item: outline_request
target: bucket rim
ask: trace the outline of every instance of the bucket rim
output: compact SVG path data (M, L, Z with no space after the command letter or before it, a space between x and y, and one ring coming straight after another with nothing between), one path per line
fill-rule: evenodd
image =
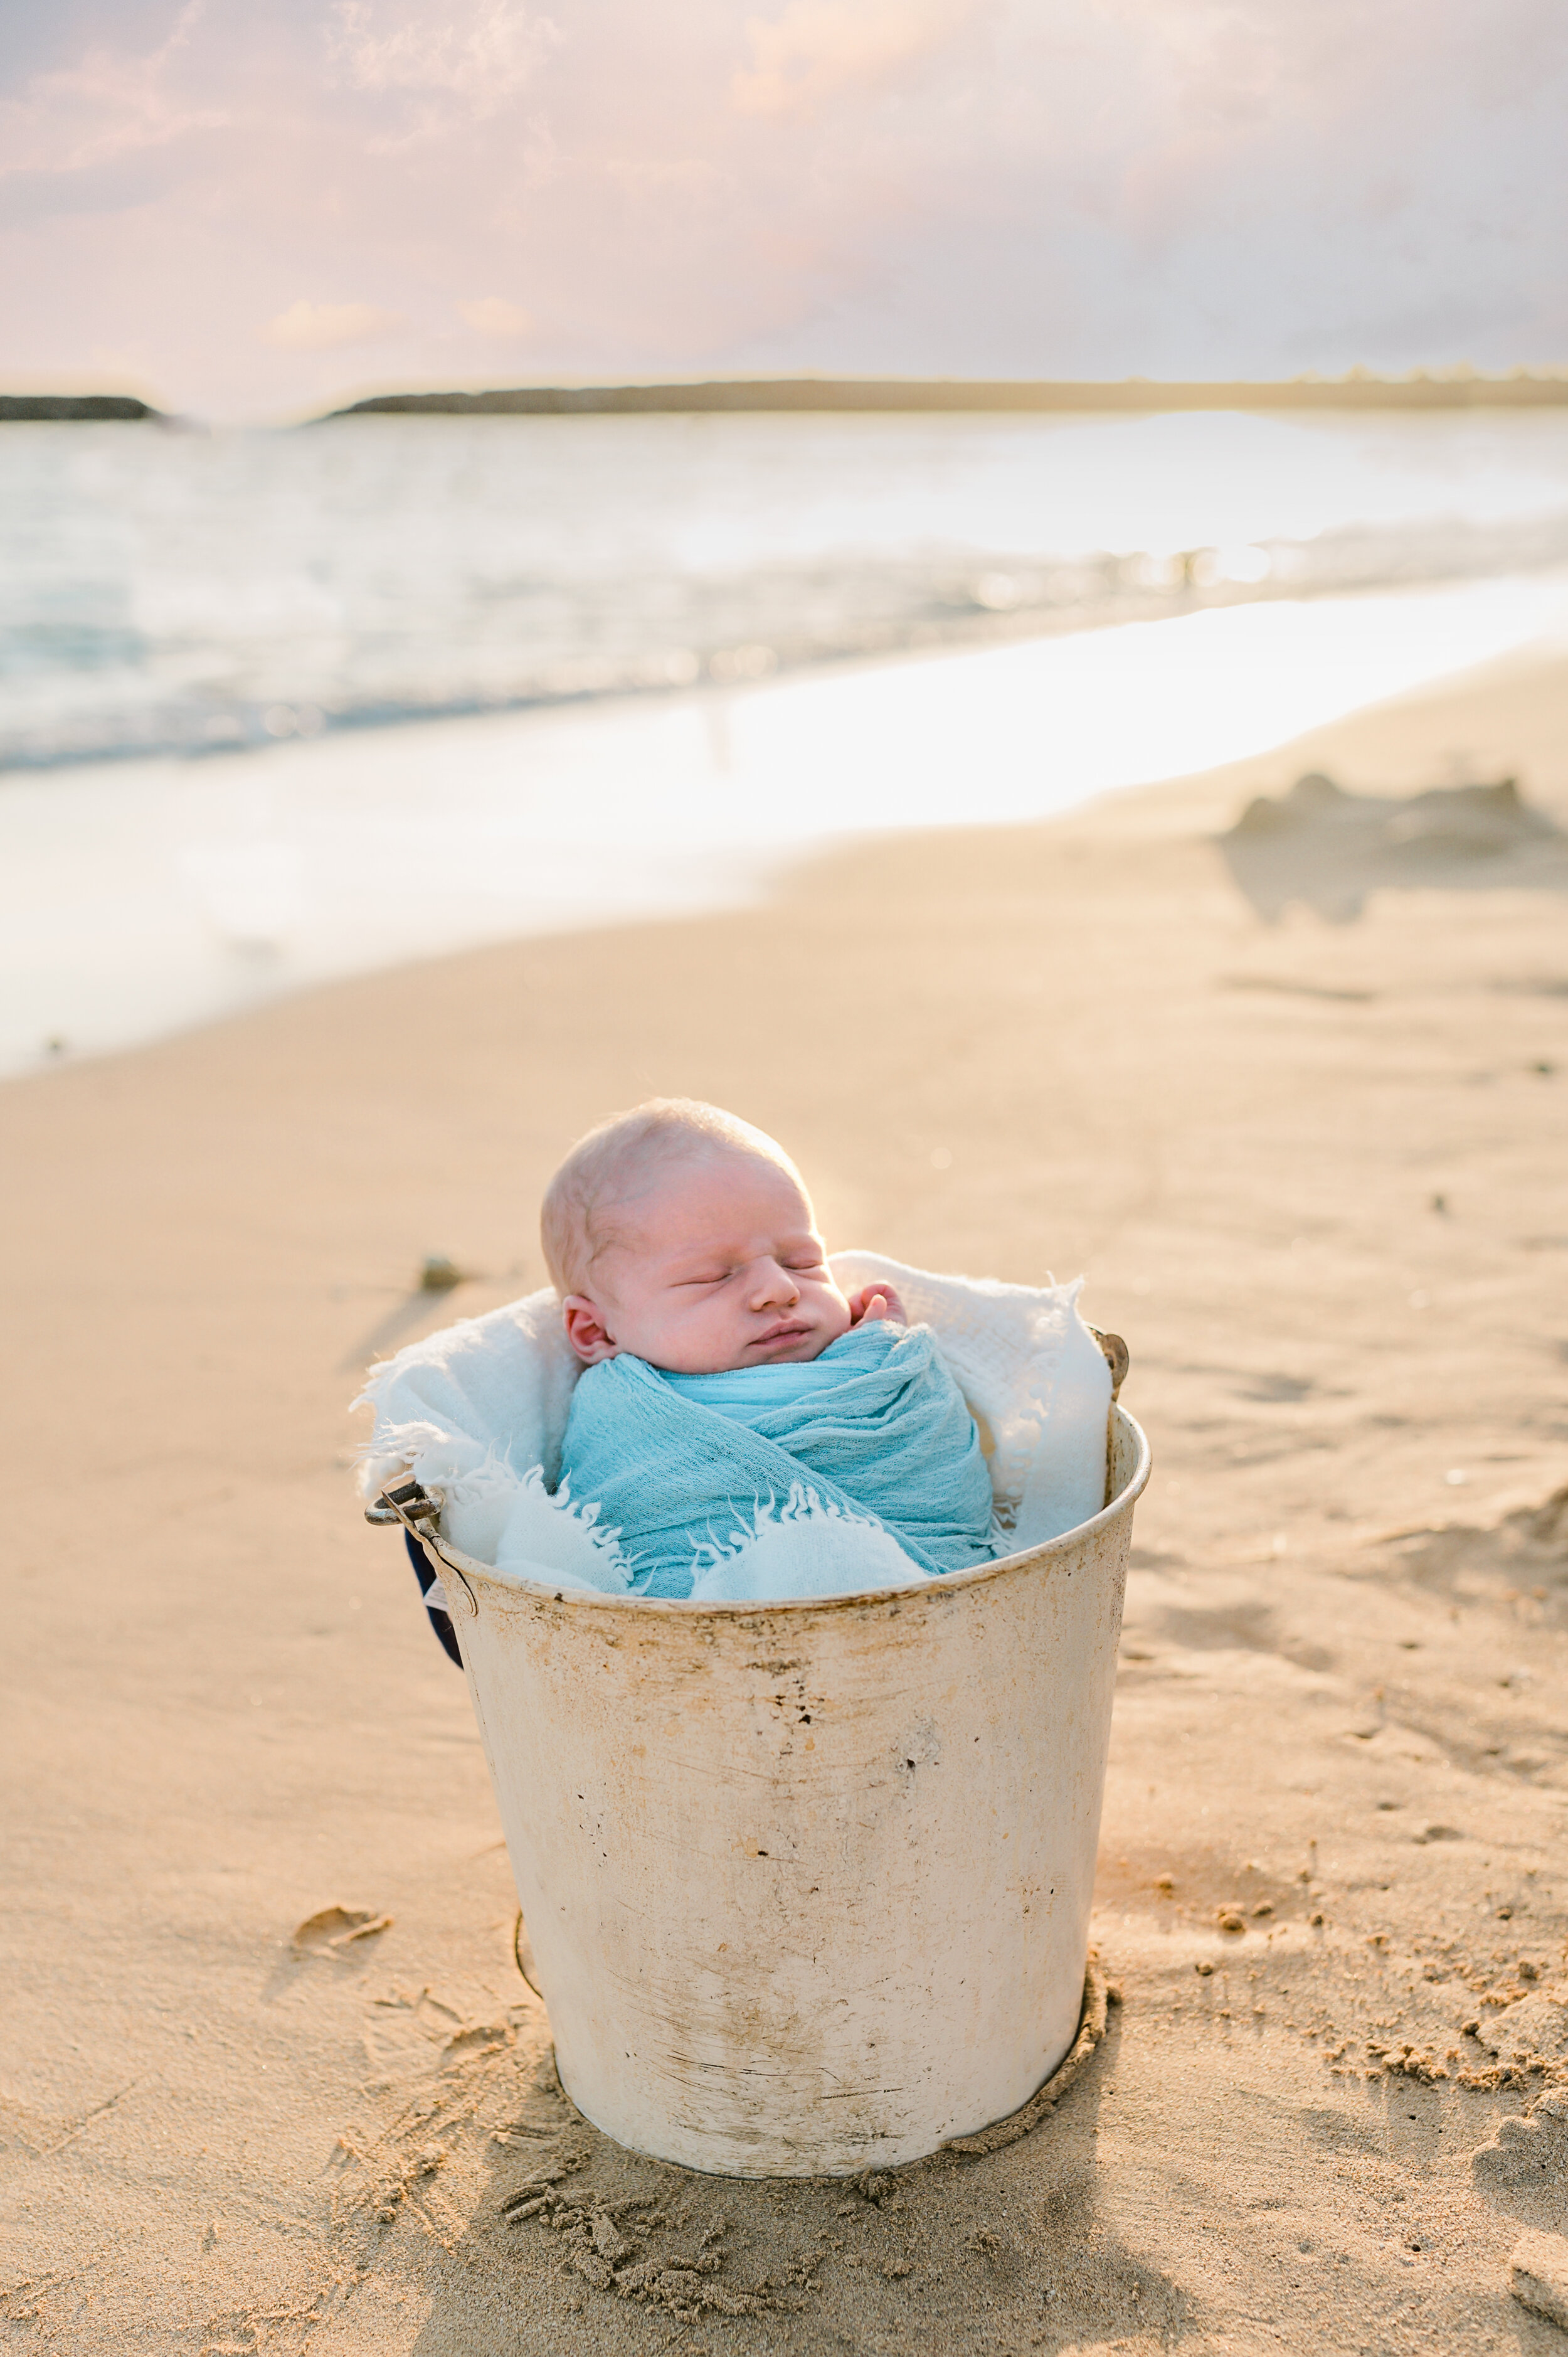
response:
M1112 1402L1110 1429L1119 1426L1135 1438L1138 1452L1131 1476L1116 1495L1089 1519L1053 1538L1011 1555L935 1577L834 1595L753 1600L651 1598L608 1591L553 1586L552 1582L506 1573L466 1555L426 1528L418 1533L422 1544L467 1586L475 1616L478 1609L473 1587L475 1581L504 1597L574 1609L652 1615L753 1622L761 1615L830 1614L881 1602L898 1604L972 1588L1034 1566L1077 1547L1133 1509L1148 1483L1153 1456L1146 1432L1125 1407Z

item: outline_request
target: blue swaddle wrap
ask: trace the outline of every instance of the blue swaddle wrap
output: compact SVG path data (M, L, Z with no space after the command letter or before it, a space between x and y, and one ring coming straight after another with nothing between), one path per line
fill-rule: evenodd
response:
M780 1362L713 1373L691 1374L660 1369L661 1379L681 1395L755 1429L779 1405L794 1405L818 1392L843 1383L843 1367L825 1353L816 1360L800 1363Z
M703 1551L725 1548L764 1511L784 1509L792 1490L806 1487L826 1511L879 1520L919 1569L932 1575L966 1567L992 1557L993 1491L972 1418L928 1327L905 1329L883 1319L854 1328L805 1366L750 1368L729 1374L673 1378L628 1354L600 1362L585 1372L575 1391L563 1447L562 1476L575 1505L596 1504L601 1525L616 1529L635 1571L634 1593L685 1598Z

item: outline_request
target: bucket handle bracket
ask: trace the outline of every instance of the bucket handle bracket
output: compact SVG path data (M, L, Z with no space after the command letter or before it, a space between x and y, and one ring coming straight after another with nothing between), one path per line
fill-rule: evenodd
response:
M416 1529L423 1523L435 1523L441 1510L439 1501L432 1497L419 1482L412 1479L395 1487L385 1490L364 1511L366 1521L373 1524L387 1525L396 1523Z
M1111 1371L1112 1401L1117 1399L1130 1366L1130 1353L1127 1344L1120 1335L1102 1331L1091 1326L1089 1329L1108 1362Z
M466 1618L478 1618L478 1603L466 1574L440 1545L437 1526L442 1502L413 1479L380 1493L373 1502L365 1508L365 1519L375 1525L401 1524L442 1566L441 1590L449 1604L460 1595ZM456 1590L446 1584L448 1576L456 1583Z

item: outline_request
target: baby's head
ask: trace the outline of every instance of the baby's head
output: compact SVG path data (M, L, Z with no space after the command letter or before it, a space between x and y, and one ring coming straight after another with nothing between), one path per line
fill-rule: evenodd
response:
M588 1363L628 1352L671 1372L714 1372L758 1364L809 1361L850 1328L852 1308L826 1265L809 1197L795 1166L773 1139L735 1116L703 1103L657 1099L598 1125L578 1143L549 1184L541 1216L544 1258L563 1303L568 1338Z

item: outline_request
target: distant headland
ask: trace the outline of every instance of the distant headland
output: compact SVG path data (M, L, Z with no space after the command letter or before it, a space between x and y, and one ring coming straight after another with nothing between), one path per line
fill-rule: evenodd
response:
M591 386L531 386L471 393L391 393L366 398L328 414L329 418L378 414L628 414L711 412L1037 412L1339 408L1428 409L1568 404L1568 372L1533 373L1521 371L1499 377L1457 369L1391 379L1357 369L1336 380L1312 375L1271 382L1048 381L800 377Z
M164 414L139 399L131 396L95 394L0 394L0 422L82 422L146 420L164 422Z
M1488 375L1461 366L1392 378L1357 368L1336 379L1310 373L1286 380L1173 382L1137 377L1111 381L796 377L587 385L566 384L374 394L324 414L311 423L370 414L551 414L693 413L1154 413L1176 411L1347 409L1399 411L1568 405L1568 370ZM0 393L0 422L145 421L167 425L186 423L130 394Z

